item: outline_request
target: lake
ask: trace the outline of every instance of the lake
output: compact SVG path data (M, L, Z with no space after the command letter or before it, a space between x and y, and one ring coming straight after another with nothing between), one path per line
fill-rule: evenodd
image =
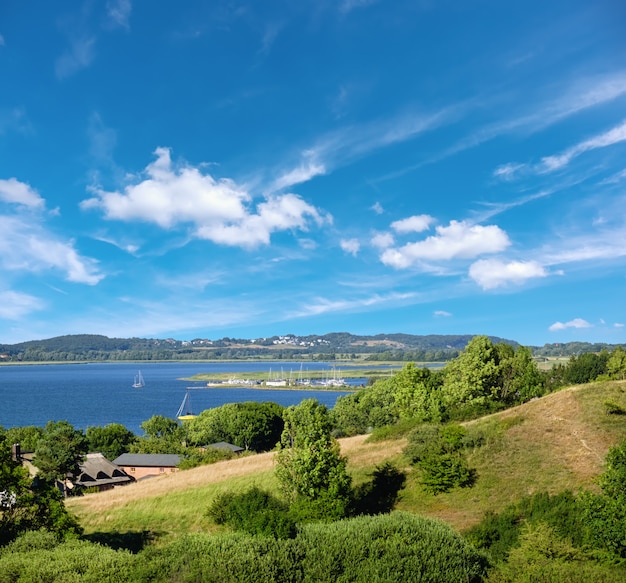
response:
M206 383L181 380L199 374L241 373L284 369L285 373L299 370L299 363L271 362L178 363L172 362L101 363L0 366L0 426L7 428L30 425L43 426L50 420L66 420L78 429L85 429L89 426L103 426L110 423L120 423L138 435L142 434L140 424L154 415L175 418L188 389L192 387L199 390L189 391L193 413L232 402L255 401L272 401L285 406L294 405L306 398L315 398L330 408L334 406L338 396L347 392L334 390L281 390L227 387L223 388L204 388ZM305 363L308 370L331 370L329 363ZM144 388L132 388L135 376L140 369L145 381Z

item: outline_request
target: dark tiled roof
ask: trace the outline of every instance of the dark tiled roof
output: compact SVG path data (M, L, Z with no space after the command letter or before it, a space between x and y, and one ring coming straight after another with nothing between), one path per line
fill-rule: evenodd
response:
M226 449L231 451L234 453L238 453L246 450L242 447L222 441L223 442L219 442L211 444L208 447L219 449Z
M144 467L177 467L181 460L181 456L177 454L138 454L124 453L113 461L114 464L121 466Z
M84 461L80 466L80 473L76 481L76 485L81 485L86 487L93 486L111 484L120 484L135 480L115 464L106 459L101 453L91 453L86 456Z

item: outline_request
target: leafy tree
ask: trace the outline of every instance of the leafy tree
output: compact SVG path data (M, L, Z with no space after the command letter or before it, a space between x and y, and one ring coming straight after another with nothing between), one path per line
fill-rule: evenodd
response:
M43 528L67 535L80 533L80 528L74 518L69 515L63 505L59 492L53 485L40 480L33 481L26 468L22 467L21 463L13 459L11 447L12 441L8 440L4 432L0 427L0 546L6 544L23 532Z
M164 438L177 438L180 434L180 427L176 420L160 415L154 415L153 417L143 422L140 426L147 436L151 438L163 439Z
M338 517L346 514L351 495L351 479L346 470L346 459L340 455L339 444L331 435L332 425L327 408L313 399L302 400L299 405L288 407L284 412L284 420L285 424L276 458L276 474L288 499L292 503L298 501L304 506L315 507L314 514Z
M498 383L500 371L498 364L499 352L487 336L476 336L468 343L464 352L447 364L444 370L444 380L442 390L444 404L448 407L461 408L465 406L483 405L488 400L498 395Z
M531 349L519 345L516 350L509 345L501 343L496 345L496 349L499 355L498 362L499 369L498 390L498 397L503 403L510 404L525 402L533 398L544 394L544 387L543 378L532 356Z
M600 354L586 353L579 356L572 356L565 368L564 379L565 383L570 384L584 384L595 380L601 375L605 374L607 370L607 365L609 358L609 353L604 349Z
M131 446L136 440L136 436L122 424L112 423L103 427L99 426L88 427L86 431L86 436L88 443L88 451L93 452L101 452L107 459L112 460L129 451Z
M79 466L83 460L88 448L86 439L82 432L76 429L66 421L51 421L46 424L43 435L37 445L33 462L38 469L38 476L45 481L52 482L56 480L64 481L68 476L77 476L79 472Z
M460 425L423 425L414 430L408 437L409 442L404 452L411 462L419 467L421 471L421 483L426 490L434 494L445 493L456 487L468 487L473 485L476 479L476 472L468 466L466 458L462 451L464 443L465 431Z
M610 449L606 457L606 469L599 480L602 491L601 495L588 494L583 498L584 504L584 512L589 534L593 545L607 550L622 558L626 558L626 440L623 443Z
M6 430L6 437L8 442L12 444L20 444L22 451L34 451L40 438L41 438L44 432L43 428L31 425L31 426L16 427Z
M619 345L610 355L606 364L606 369L607 373L611 379L623 380L626 379L626 352Z
M204 411L195 418L184 423L184 430L188 443L200 446L222 441L226 441L253 451L265 451L273 449L279 440L284 426L282 415L283 407L275 403L244 402L226 404L222 406Z

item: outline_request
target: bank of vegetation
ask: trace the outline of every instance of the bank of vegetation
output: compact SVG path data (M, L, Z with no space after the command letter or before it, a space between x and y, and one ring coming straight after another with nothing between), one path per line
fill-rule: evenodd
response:
M578 355L548 371L540 371L529 349L477 337L441 370L422 369L410 364L390 378L381 379L361 391L341 398L331 411L311 400L285 409L270 403L224 405L183 423L159 417L144 422L145 436L136 437L122 427L89 428L84 433L58 421L43 429L23 428L2 432L1 491L2 533L10 531L0 552L0 581L40 580L225 581L614 581L626 579L626 353L620 348ZM68 467L59 465L62 451L73 450L78 461L82 451L108 448L111 453L126 451L181 452L195 468L119 490L74 498L63 503L49 485ZM235 460L192 459L197 446L224 439L259 454ZM10 459L10 442L31 439L42 471L36 485Z

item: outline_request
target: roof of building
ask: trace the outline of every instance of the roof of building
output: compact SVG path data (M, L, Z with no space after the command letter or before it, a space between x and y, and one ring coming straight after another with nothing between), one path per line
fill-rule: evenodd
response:
M134 480L135 479L124 472L119 466L105 458L103 454L99 453L91 453L86 456L84 461L79 465L80 473L75 483L84 487L97 486L111 484L123 484Z
M207 446L208 447L219 449L226 449L232 451L233 453L237 453L245 451L245 449L241 447L227 442L222 441L220 442L214 443Z
M177 454L146 454L124 453L114 460L113 463L121 466L144 467L177 467L181 460L181 456Z

